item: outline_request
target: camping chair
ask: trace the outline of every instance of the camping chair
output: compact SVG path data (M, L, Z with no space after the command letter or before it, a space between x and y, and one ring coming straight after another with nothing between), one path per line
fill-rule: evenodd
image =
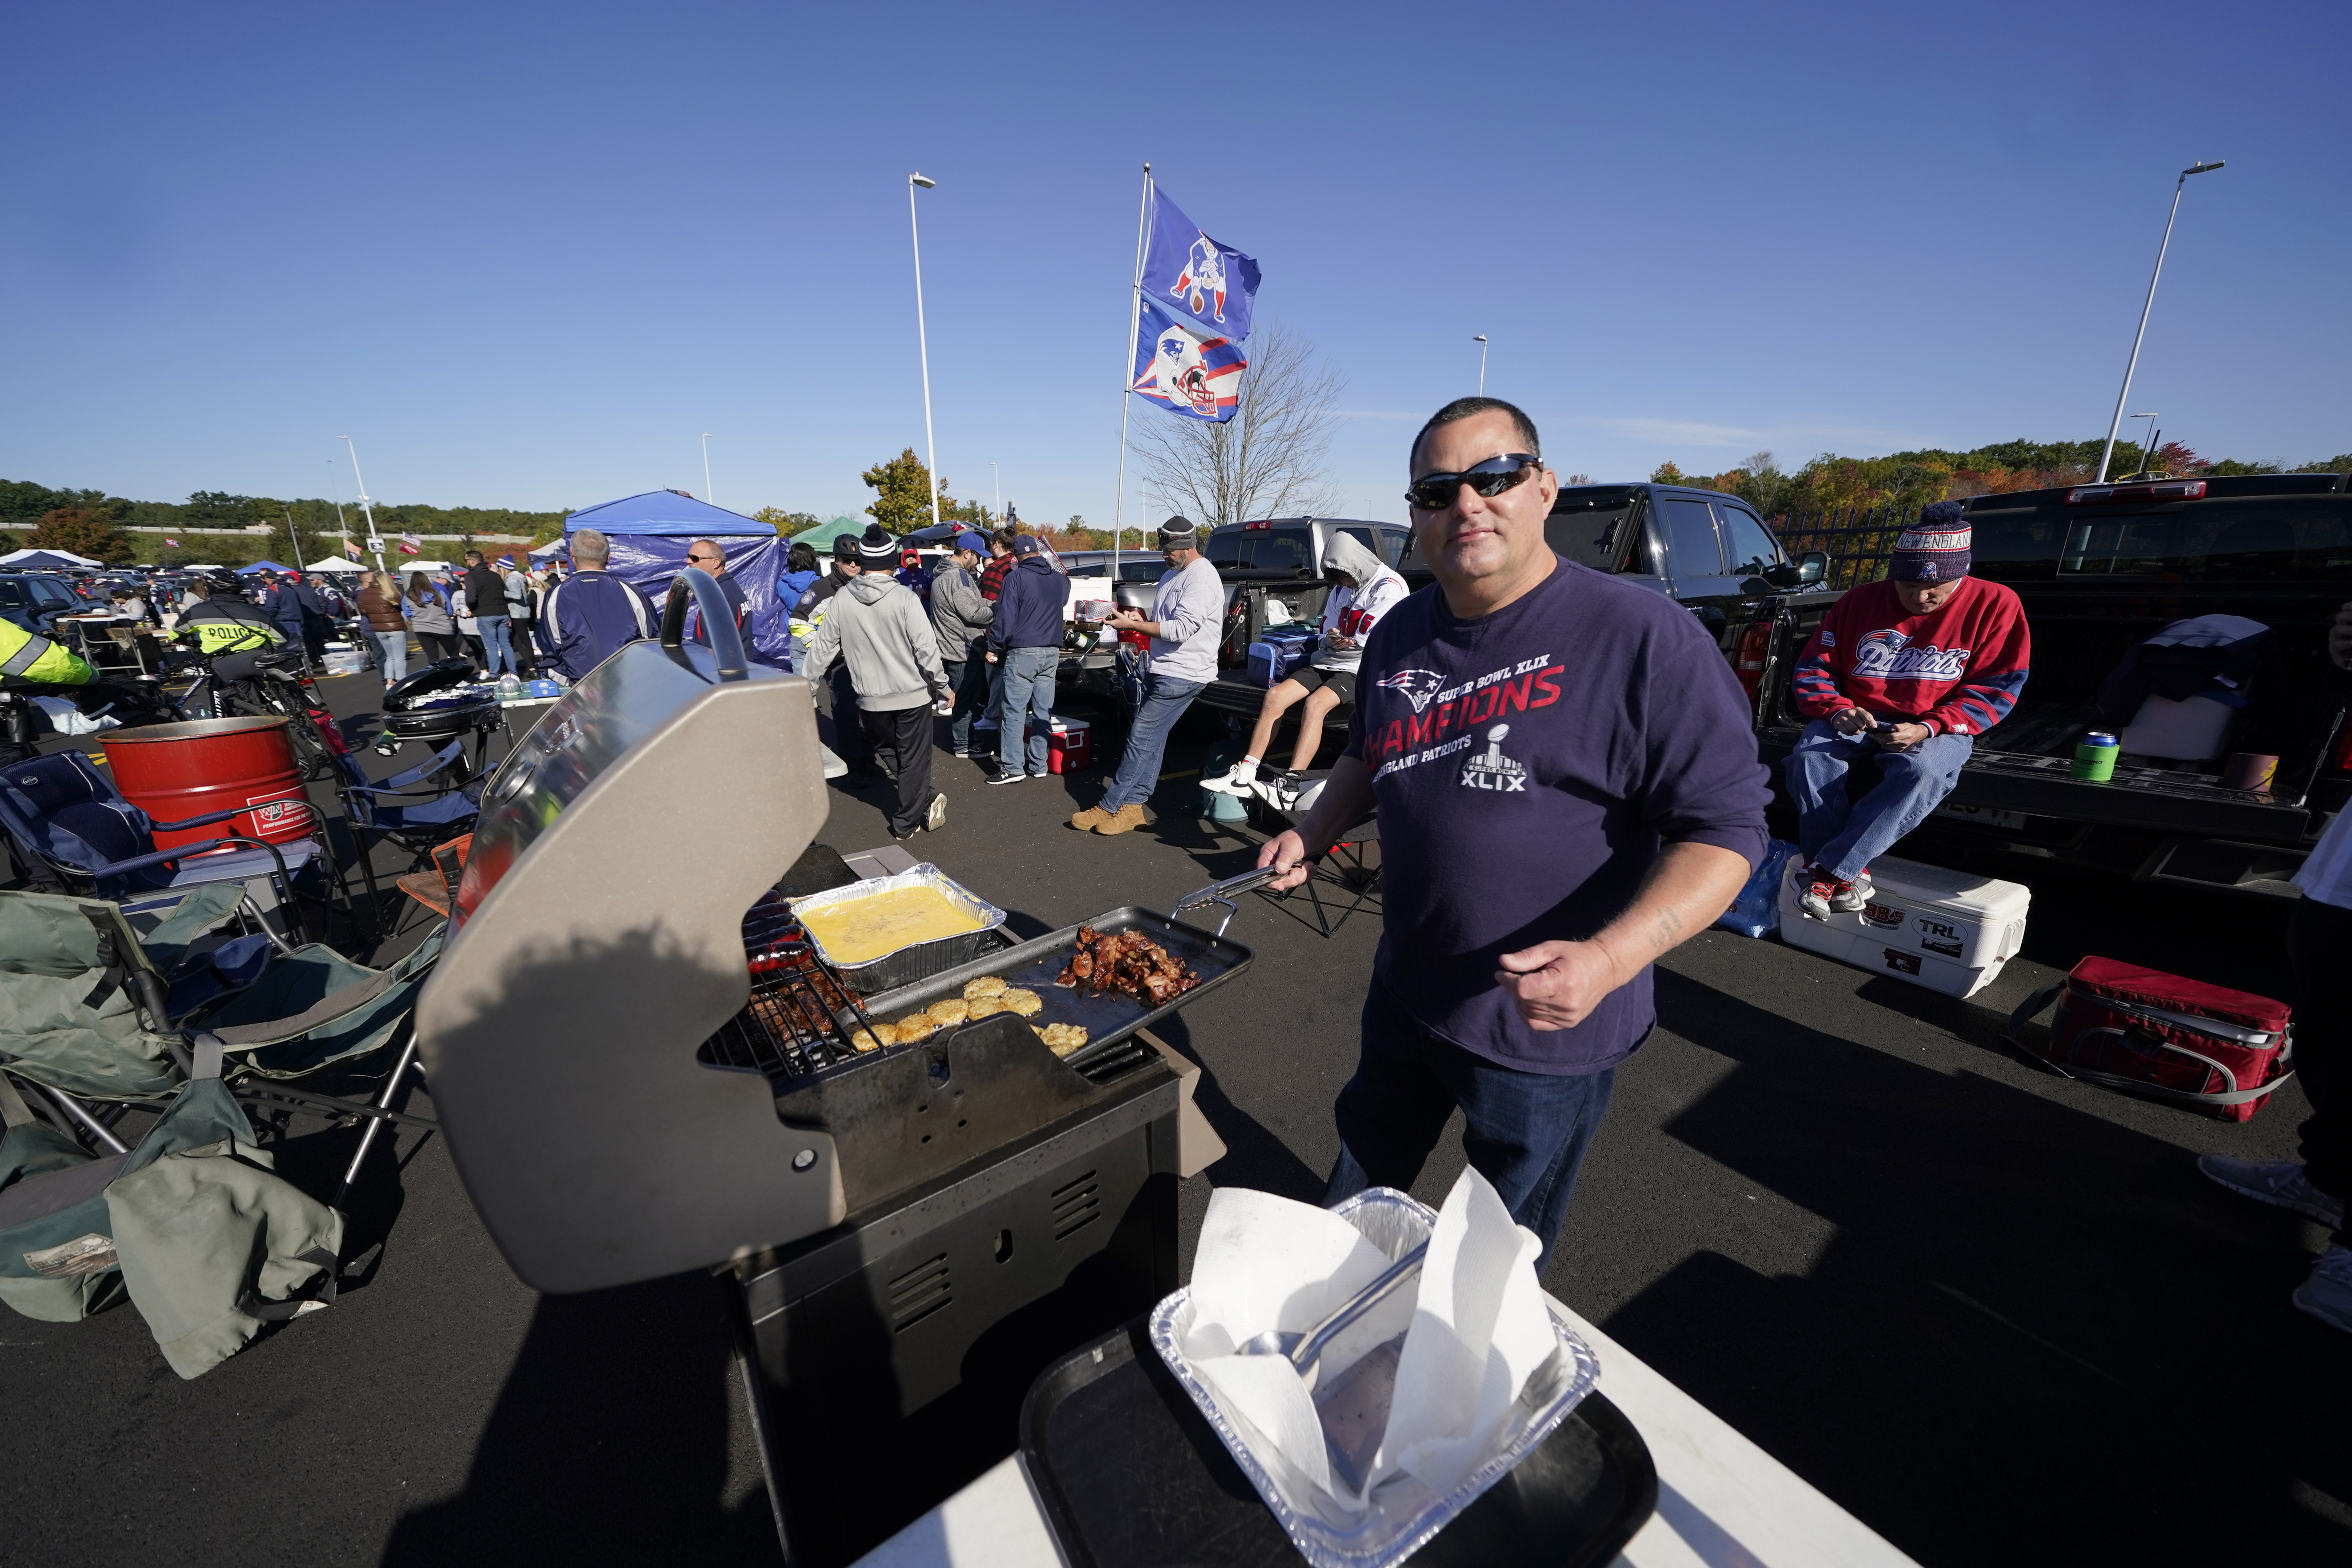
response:
M422 764L376 784L370 781L348 753L336 753L332 780L368 893L373 920L379 894L373 871L372 854L376 844L392 842L420 862L453 836L471 833L487 775L474 775L463 764L463 742L454 741ZM448 783L429 783L455 768L458 771Z
M257 970L247 954L209 991L190 992L194 960L184 954L168 981L145 943L113 904L0 889L0 1067L34 1085L101 1148L121 1149L110 1128L128 1108L152 1109L187 1078L195 1047L215 1043L226 1053L236 1100L277 1112L363 1120L370 1124L342 1184L347 1194L384 1121L429 1129L433 1121L390 1110L416 1054L408 1025L414 999L441 947L437 931L404 959L383 970L368 969L320 945L263 952ZM294 1088L290 1081L383 1048L406 1036L404 1047L373 1104ZM175 1006L173 996L201 995L193 1006ZM84 1100L110 1102L95 1111Z
M1328 939L1338 931L1356 911L1374 904L1380 890L1381 866L1365 856L1368 847L1377 848L1380 837L1377 815L1372 815L1341 831L1325 854L1311 860L1305 887L1319 933ZM1270 788L1244 797L1253 825L1271 837L1297 827L1307 812L1284 809ZM1290 894L1260 891L1262 897L1280 904ZM1318 884L1339 890L1327 905ZM1308 773L1285 777L1310 783L1322 775ZM1349 898L1344 908L1338 908L1338 892Z
M132 914L179 903L188 889L211 884L237 884L244 889L243 903L263 929L289 952L285 911L296 895L293 872L313 862L320 847L311 839L277 845L230 832L208 841L158 851L152 833L214 826L246 814L243 806L173 822L158 822L123 798L85 753L69 749L0 767L0 824L21 848L28 866L44 867L67 889L121 903Z

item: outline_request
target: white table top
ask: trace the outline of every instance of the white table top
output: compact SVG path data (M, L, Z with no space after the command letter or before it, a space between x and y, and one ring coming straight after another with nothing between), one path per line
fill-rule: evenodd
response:
M1909 1559L1592 1325L1564 1307L1559 1310L1595 1352L1601 1367L1600 1388L1641 1433L1652 1454L1660 1480L1657 1510L1617 1559L1622 1568L1916 1568ZM1061 1560L1014 1454L860 1560L860 1568L1056 1568Z

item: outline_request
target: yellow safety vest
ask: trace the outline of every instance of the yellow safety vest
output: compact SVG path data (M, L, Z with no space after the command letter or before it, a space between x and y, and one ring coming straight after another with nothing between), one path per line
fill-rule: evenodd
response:
M79 686L95 679L97 671L76 653L43 635L28 631L12 622L0 620L0 677L33 683L59 686Z
M210 598L181 614L174 635L194 637L202 652L207 655L253 651L284 643L283 634L255 607L239 603L226 605Z

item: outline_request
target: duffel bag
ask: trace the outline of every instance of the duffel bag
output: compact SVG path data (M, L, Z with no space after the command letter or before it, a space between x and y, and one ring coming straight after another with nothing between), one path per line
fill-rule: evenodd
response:
M2222 1120L2247 1121L2270 1094L2291 1078L2291 1008L2276 1000L2096 956L2083 959L2062 984L2034 993L2011 1017L2011 1040L2073 1078L2208 1111ZM2044 1045L2023 1039L2023 1026L2054 1002L2058 1005Z

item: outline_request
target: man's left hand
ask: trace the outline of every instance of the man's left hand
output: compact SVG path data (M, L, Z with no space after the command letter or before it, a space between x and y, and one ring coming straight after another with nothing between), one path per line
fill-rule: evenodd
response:
M1119 630L1142 630L1152 624L1138 611L1121 608L1107 618L1105 624Z
M1872 731L1872 736L1881 746L1890 750L1907 751L1915 748L1931 737L1932 732L1926 725L1913 722L1905 722Z
M1591 942L1549 942L1500 956L1496 983L1512 994L1521 1016L1532 1029L1549 1032L1580 1026L1619 984L1615 964L1604 948Z

